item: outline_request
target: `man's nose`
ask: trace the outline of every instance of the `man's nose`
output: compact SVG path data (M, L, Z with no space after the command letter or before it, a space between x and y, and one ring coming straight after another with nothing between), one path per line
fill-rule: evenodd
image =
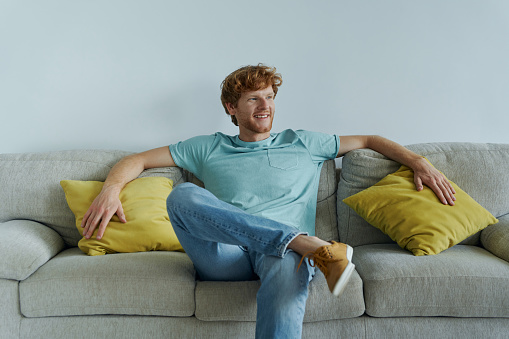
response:
M266 108L269 106L268 101L267 99L263 98L262 97L259 101L259 107Z

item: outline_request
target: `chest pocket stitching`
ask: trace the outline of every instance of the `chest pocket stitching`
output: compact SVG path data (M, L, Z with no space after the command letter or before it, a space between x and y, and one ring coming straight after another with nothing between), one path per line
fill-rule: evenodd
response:
M267 152L268 160L271 167L283 170L289 170L297 168L299 164L299 156L295 149L295 146L289 146L291 147L268 149Z

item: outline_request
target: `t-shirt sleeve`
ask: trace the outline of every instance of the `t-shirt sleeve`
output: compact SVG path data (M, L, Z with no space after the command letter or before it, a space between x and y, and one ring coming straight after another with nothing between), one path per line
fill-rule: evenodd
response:
M176 165L191 172L199 178L201 178L201 176L203 165L206 161L207 157L215 143L216 135L209 135L207 136L199 136L188 139L169 146L170 153Z
M339 151L340 144L340 140L339 136L317 132L313 132L301 130L296 131L296 132L300 139L306 146L311 155L313 161L321 162L327 160L336 158Z

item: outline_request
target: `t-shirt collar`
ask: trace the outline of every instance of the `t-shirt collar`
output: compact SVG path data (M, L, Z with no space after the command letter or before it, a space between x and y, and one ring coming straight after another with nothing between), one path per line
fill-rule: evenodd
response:
M240 139L238 135L235 136L234 141L236 144L242 147L251 148L266 147L270 146L276 135L276 134L271 133L269 137L263 140L253 142L249 142L243 141Z

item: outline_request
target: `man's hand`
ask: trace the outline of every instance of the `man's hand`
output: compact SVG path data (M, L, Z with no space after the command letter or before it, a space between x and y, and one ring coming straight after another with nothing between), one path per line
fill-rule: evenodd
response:
M103 187L103 189L93 202L84 216L81 226L83 229L83 235L87 240L91 237L97 226L99 226L97 235L97 239L101 239L103 236L107 226L114 214L116 213L122 223L127 223L119 197L119 193L118 189Z
M435 194L444 205L454 205L455 198L454 195L456 192L451 184L444 175L427 162L424 158L421 158L412 164L412 168L414 172L414 182L418 191L423 190L423 185L425 185L432 189Z

